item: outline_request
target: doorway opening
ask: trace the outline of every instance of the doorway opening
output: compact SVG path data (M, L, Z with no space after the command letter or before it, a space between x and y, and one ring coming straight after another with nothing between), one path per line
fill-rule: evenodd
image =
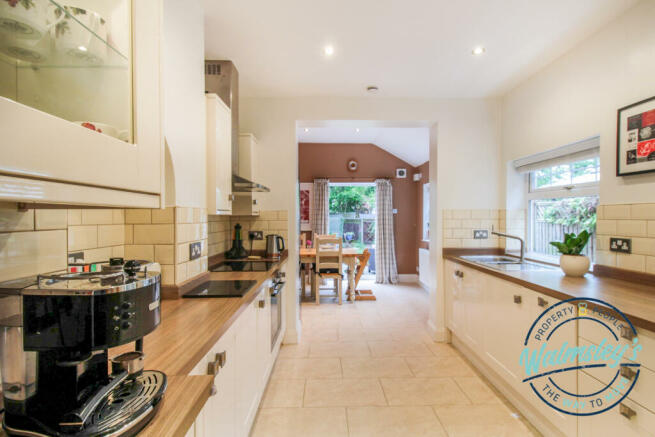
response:
M361 251L367 248L372 255L363 273L362 279L373 279L375 272L376 217L376 188L374 183L366 183L347 182L343 183L329 183L329 233L342 237L344 247L357 249Z

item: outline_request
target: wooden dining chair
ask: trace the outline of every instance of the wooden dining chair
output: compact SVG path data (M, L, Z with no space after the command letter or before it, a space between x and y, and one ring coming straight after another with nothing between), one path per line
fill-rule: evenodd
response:
M316 297L316 303L320 305L320 279L333 279L334 283L334 288L337 294L338 304L342 305L342 286L343 274L342 270L343 266L342 253L342 238L331 235L315 235L316 261L315 269Z

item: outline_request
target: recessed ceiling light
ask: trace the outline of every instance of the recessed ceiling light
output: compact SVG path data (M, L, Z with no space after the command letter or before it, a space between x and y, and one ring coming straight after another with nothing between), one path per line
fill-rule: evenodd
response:
M376 86L367 86L366 91L370 93L375 93L379 91L379 88Z
M308 128L304 128L305 133L306 132L309 132L311 130Z
M329 57L333 55L334 53L334 47L331 45L326 45L324 48L324 54Z
M356 132L359 133L360 132L360 128L356 128Z
M473 48L472 53L474 55L482 55L487 50L483 47L481 46L477 46Z
M78 46L78 49L81 51L86 52L87 50L88 49L84 46Z

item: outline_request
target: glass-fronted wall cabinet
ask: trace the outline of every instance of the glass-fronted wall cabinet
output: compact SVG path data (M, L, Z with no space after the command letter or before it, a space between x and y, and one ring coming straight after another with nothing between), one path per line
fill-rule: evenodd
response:
M3 144L0 153L0 174L11 176L114 189L157 195L161 192L161 174L162 138L160 125L159 52L161 13L161 0L0 0L0 132ZM0 198L4 196L0 179Z

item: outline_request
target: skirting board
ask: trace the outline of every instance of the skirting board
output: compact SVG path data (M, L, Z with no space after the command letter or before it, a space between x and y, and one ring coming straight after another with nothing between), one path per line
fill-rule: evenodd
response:
M400 283L417 283L418 281L418 275L416 274L398 274L398 279Z

